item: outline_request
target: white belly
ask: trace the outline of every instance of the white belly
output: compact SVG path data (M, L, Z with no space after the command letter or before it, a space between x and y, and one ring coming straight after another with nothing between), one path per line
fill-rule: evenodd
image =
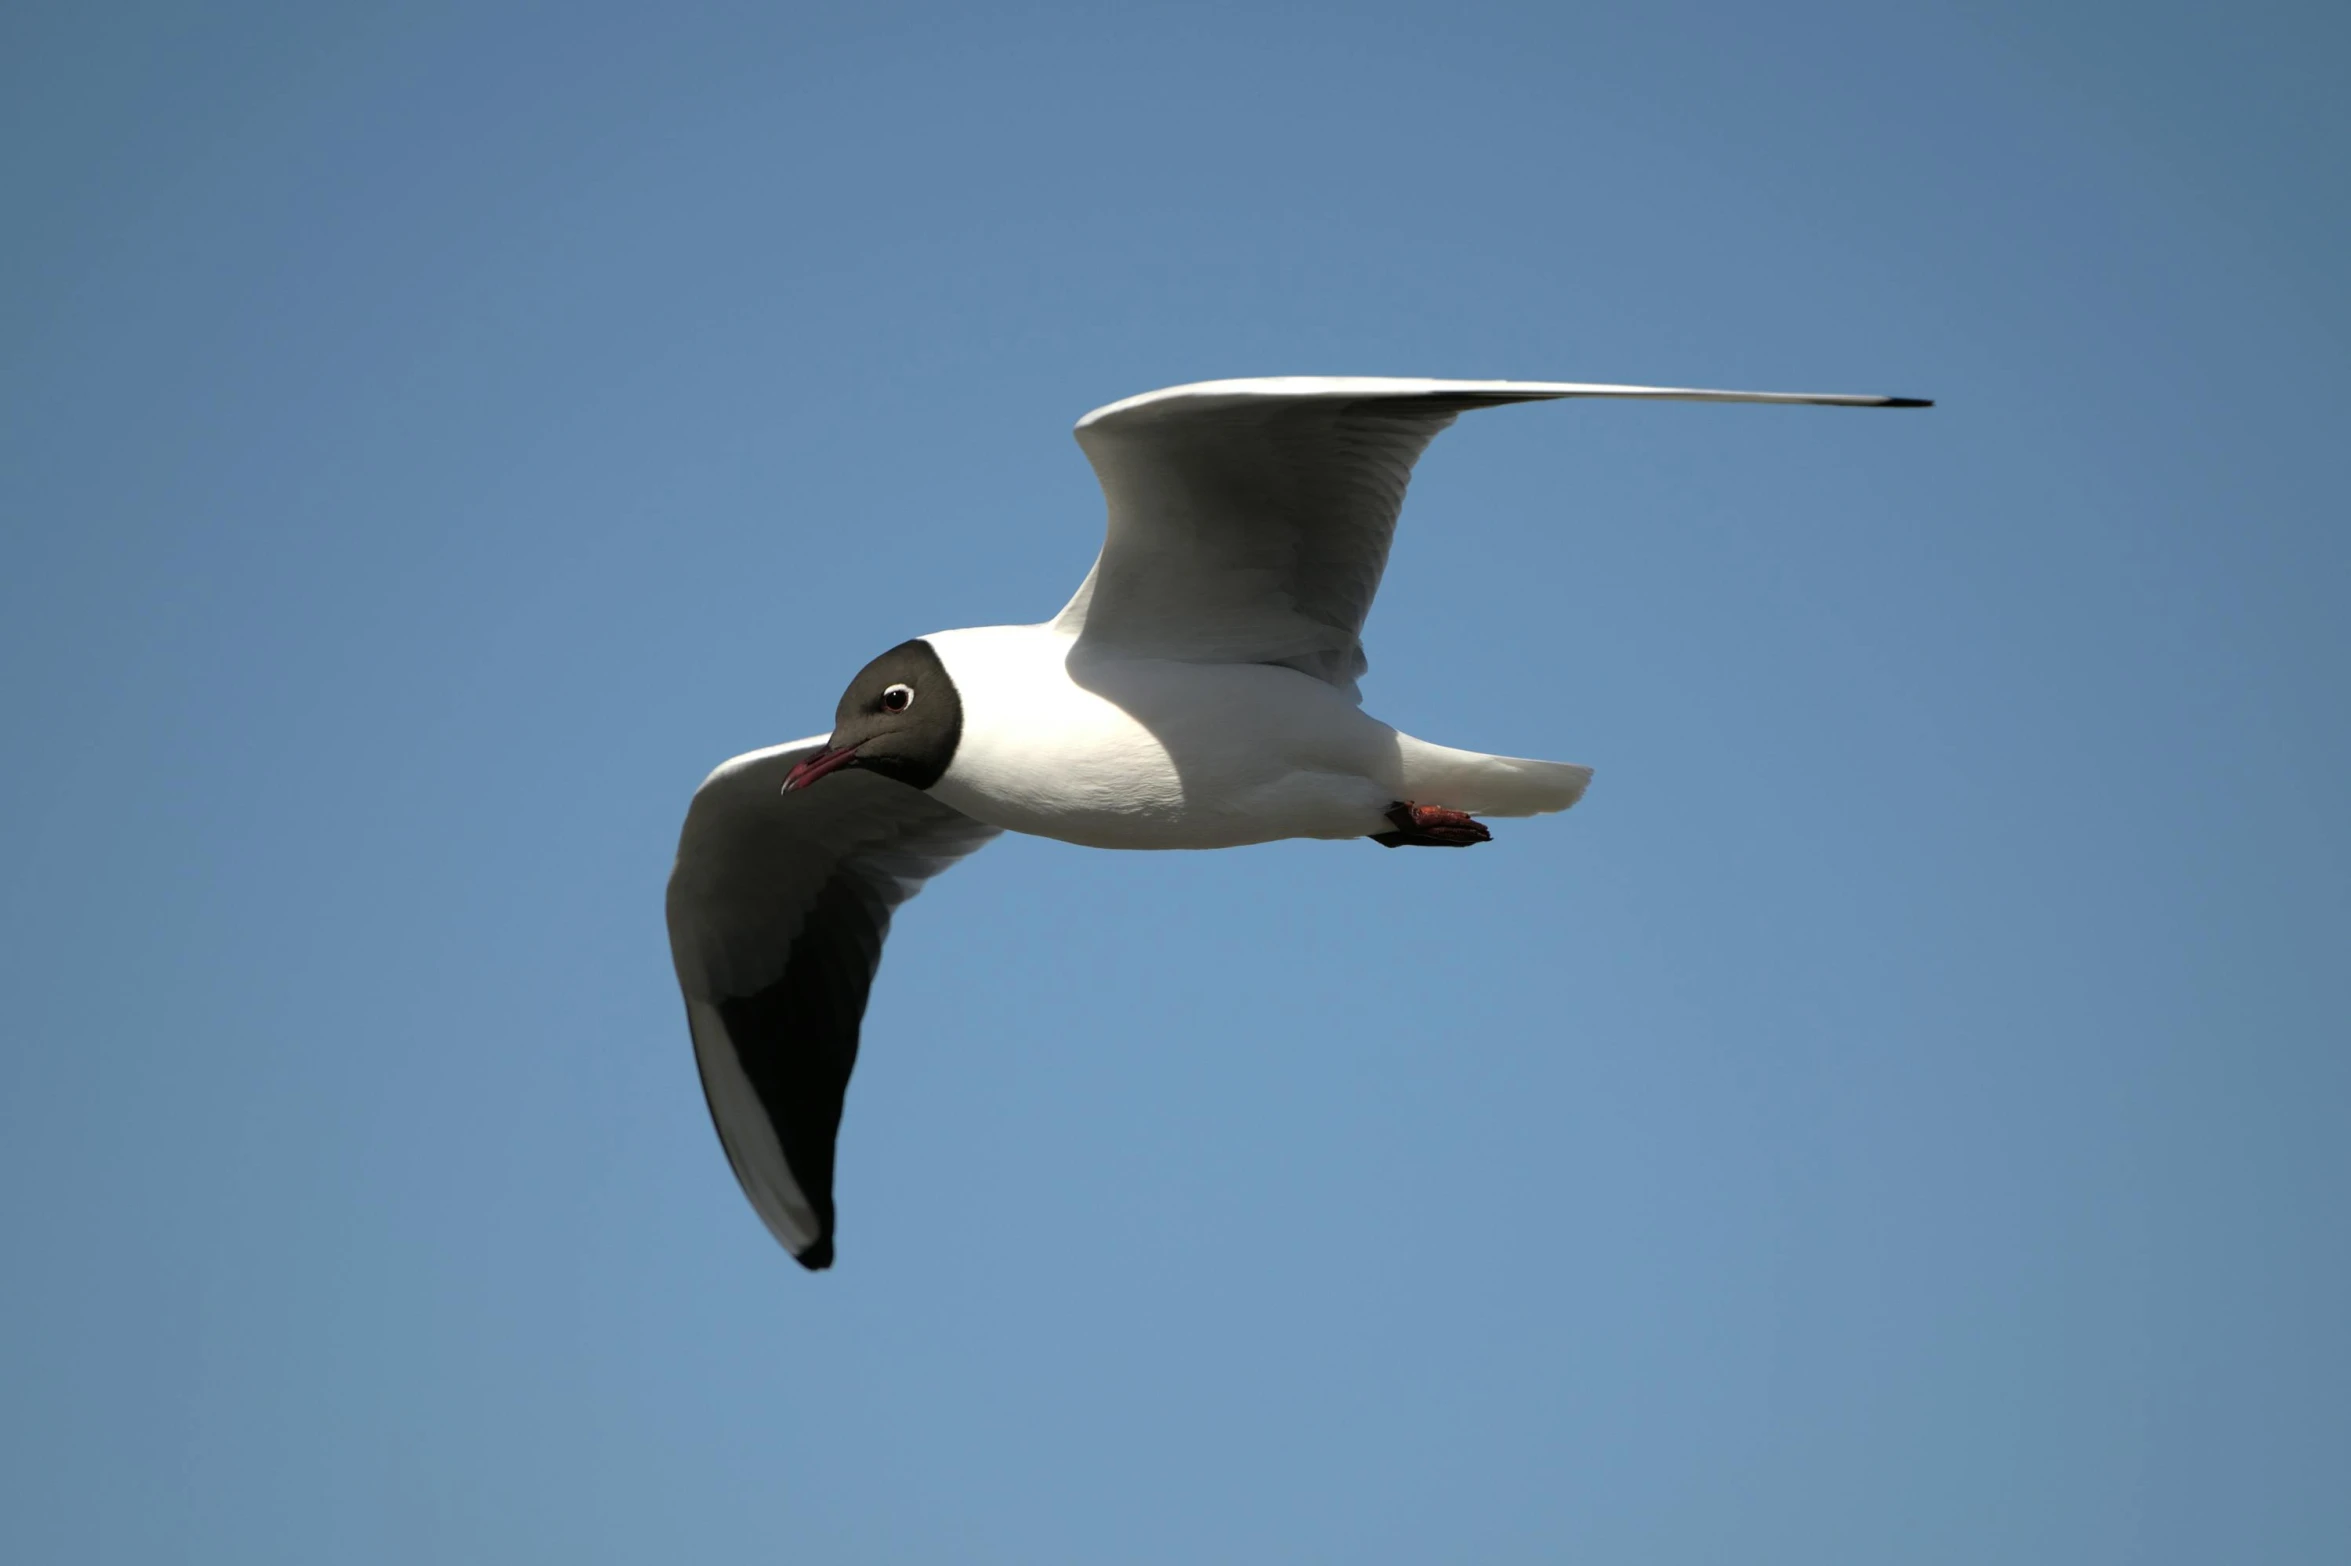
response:
M1402 795L1397 735L1322 682L1291 670L1266 666L1070 659L1071 640L1040 626L945 632L928 638L955 678L965 723L953 763L932 794L989 825L1097 847L1151 849L1224 847L1291 837L1349 838L1387 829L1384 811Z

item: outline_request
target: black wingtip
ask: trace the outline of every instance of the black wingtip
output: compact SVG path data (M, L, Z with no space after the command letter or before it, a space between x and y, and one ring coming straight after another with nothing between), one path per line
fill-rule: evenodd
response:
M833 1242L830 1236L826 1236L804 1249L794 1254L796 1261L806 1269L813 1272L825 1270L831 1267L835 1258Z
M1920 408L1931 407L1935 405L1932 399L1924 399L1893 397L1887 397L1881 405L1887 407L1910 408Z

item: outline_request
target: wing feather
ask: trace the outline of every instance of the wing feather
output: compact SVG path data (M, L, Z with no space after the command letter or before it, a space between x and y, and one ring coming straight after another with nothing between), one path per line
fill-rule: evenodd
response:
M927 880L995 836L997 832L912 788L868 772L843 770L817 787L785 795L780 786L790 766L825 743L819 738L748 754L723 764L702 786L689 809L666 901L672 948L705 1095L722 1145L747 1197L775 1237L811 1270L833 1260L835 1143L868 995L892 916Z
M1148 393L1094 410L1075 432L1101 483L1109 509L1105 543L1095 566L1055 624L1093 643L1132 656L1281 664L1350 689L1366 668L1359 636L1380 581L1413 466L1429 443L1464 411L1519 402L1585 397L1919 407L1916 400L1839 394L1750 392L1573 383L1342 378L1211 381Z

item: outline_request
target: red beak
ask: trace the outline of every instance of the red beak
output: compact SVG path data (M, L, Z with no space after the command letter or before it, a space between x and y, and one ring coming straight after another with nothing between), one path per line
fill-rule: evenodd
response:
M856 746L822 751L799 762L790 769L782 785L782 792L789 792L810 786L826 775L848 764L856 758Z

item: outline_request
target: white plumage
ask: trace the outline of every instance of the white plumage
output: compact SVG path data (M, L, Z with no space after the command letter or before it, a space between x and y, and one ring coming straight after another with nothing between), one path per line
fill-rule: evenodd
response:
M1404 735L1360 710L1361 626L1377 591L1414 461L1461 412L1507 403L1589 397L1924 407L1911 399L1528 382L1286 378L1201 383L1132 397L1089 413L1076 429L1109 503L1104 549L1075 595L1052 621L937 633L882 654L849 685L829 736L739 757L710 776L690 808L668 897L672 945L706 1093L732 1168L769 1229L811 1269L833 1260L833 1147L866 999L892 913L929 877L1006 829L1107 849L1221 848L1298 836L1462 847L1487 837L1470 816L1529 816L1568 809L1586 791L1588 767L1455 750Z
M964 731L953 761L929 794L990 825L1105 849L1221 848L1293 837L1355 839L1384 829L1389 808L1402 800L1491 815L1522 816L1566 809L1580 796L1591 774L1582 766L1483 755L1427 744L1366 715L1347 692L1286 666L1260 663L1196 663L1104 653L1054 624L944 632L928 637L964 697Z

